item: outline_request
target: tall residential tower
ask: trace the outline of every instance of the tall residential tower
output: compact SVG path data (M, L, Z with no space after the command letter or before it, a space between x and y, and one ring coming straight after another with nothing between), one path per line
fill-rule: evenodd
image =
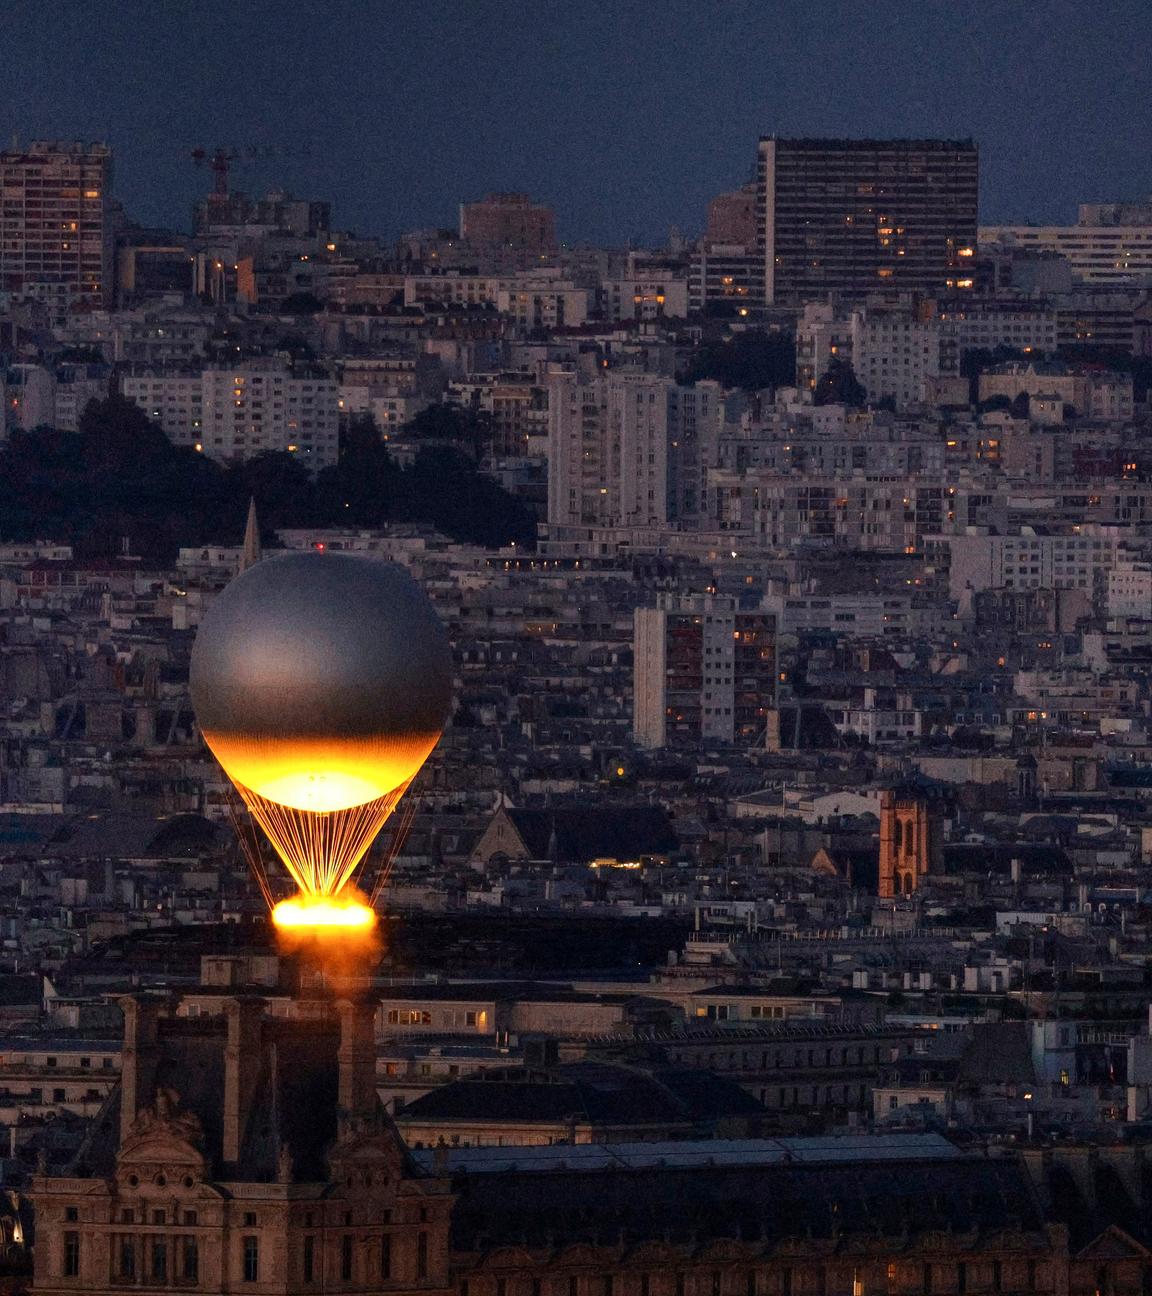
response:
M766 136L760 139L757 194L758 248L764 259L766 303L798 303L826 298L829 293L854 296L890 288L934 293L971 286L977 233L978 147L970 140L786 139Z
M111 149L105 144L62 141L34 141L30 146L0 152L0 293L39 299L55 310L66 311L77 306L99 308L111 304L114 238L110 218Z

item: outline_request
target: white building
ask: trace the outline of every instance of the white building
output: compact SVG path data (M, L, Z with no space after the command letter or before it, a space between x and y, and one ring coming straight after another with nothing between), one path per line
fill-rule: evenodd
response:
M1033 226L1005 225L981 227L978 240L982 247L998 244L1004 247L1039 252L1055 252L1070 261L1074 277L1088 284L1112 284L1135 278L1152 277L1152 226L1097 226L1080 224L1069 226Z
M121 394L138 405L148 417L160 425L170 440L179 445L194 446L202 442L203 402L203 384L201 371L164 367L140 367L122 374L120 380Z
M601 284L601 301L604 317L612 321L631 320L648 321L667 317L682 318L688 314L688 283L686 279L669 276L658 278L647 276L603 280Z
M936 321L922 321L902 312L867 310L853 312L851 319L851 360L858 380L866 390L869 402L891 399L899 409L926 400L928 381L939 374L940 341Z
M1152 564L1145 561L1120 560L1107 576L1107 612L1110 617L1152 620Z
M940 372L947 374L958 374L965 352L975 350L993 350L1002 346L1025 352L1054 353L1057 347L1057 318L1054 310L1027 302L961 301L941 303L936 318L940 344Z
M1120 548L1119 533L1086 524L1074 534L960 535L940 537L950 550L950 596L956 598L986 589L1079 589L1091 594L1115 566Z
M685 742L762 742L768 710L776 704L776 618L762 609L742 610L734 598L714 595L661 595L655 608L638 608L634 615L633 733L639 745L653 749Z
M796 327L796 379L798 388L812 390L833 359L852 361L852 329L850 319L838 314L830 303L811 302L804 305Z
M548 522L558 524L604 526L661 526L694 520L703 508L704 473L723 418L722 390L714 382L679 388L672 380L648 374L615 373L582 380L571 372L549 375L549 479Z
M250 458L270 450L298 454L312 472L335 463L338 456L338 389L334 379L318 371L296 371L276 360L248 360L227 368L207 368L199 373L161 369L142 370L122 376L121 391L160 424L173 442L192 446L217 459L225 461Z

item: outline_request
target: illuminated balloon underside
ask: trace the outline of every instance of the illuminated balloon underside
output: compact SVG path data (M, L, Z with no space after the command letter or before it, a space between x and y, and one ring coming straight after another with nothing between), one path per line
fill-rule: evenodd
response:
M266 834L302 894L317 897L334 897L351 881L362 859L408 787L406 782L386 795L360 805L329 811L304 810L268 799L237 782L237 788L247 807Z
M358 885L371 903L383 880L386 864L369 887L358 873L371 846L440 737L451 699L451 657L444 631L426 597L402 568L372 558L311 552L268 558L233 581L208 611L193 647L191 681L193 701L202 734L299 890L296 899L275 904L254 836L239 833L279 929L322 929L351 935L375 924L374 911L358 899ZM390 836L393 850L403 834L403 826Z

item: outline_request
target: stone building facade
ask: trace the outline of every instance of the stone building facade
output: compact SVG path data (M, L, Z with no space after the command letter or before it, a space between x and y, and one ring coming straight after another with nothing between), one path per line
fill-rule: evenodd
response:
M376 1102L371 1002L317 999L299 1019L272 1018L258 997L226 994L207 1016L178 1017L174 1001L140 996L125 1001L124 1077L67 1174L39 1175L32 1186L37 1225L34 1291L46 1294L164 1292L461 1296L975 1296L1011 1293L1065 1296L1138 1296L1152 1279L1152 1257L1143 1234L1152 1213L1141 1149L1132 1149L1119 1171L1089 1157L1072 1169L1038 1158L966 1153L937 1135L574 1146L408 1150Z

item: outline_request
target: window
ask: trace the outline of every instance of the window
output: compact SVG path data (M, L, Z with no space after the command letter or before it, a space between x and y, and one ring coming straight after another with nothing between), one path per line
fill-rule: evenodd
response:
M257 1222L257 1218L255 1213L250 1211L243 1214L243 1225L248 1228L255 1227Z
M428 1234L422 1230L418 1235L417 1244L417 1279L425 1279L428 1275Z
M74 1206L65 1207L64 1218L66 1222L74 1222L78 1221L78 1208Z
M120 1235L117 1241L114 1251L117 1269L117 1275L120 1279L135 1281L137 1272L136 1259L136 1246L135 1239L129 1236Z
M194 1237L183 1237L181 1245L181 1277L183 1281L190 1283L198 1282L199 1271L198 1258L198 1240Z
M198 1223L198 1215L196 1210L184 1210L182 1214L182 1223L186 1226L196 1226Z
M380 1278L384 1280L390 1279L392 1275L392 1239L390 1234L384 1234L381 1238L380 1267Z
M254 1236L245 1236L243 1240L242 1265L242 1277L244 1282L257 1282L259 1278L259 1239Z
M602 1279L602 1296L614 1296L614 1275L610 1274L605 1274Z
M152 1213L152 1225L164 1225L166 1222L166 1212L162 1209L155 1209Z
M353 1276L353 1235L346 1234L341 1237L341 1279L346 1282L351 1281Z
M308 1283L314 1282L315 1270L315 1235L306 1235L303 1241L303 1282Z
M153 1237L151 1241L151 1258L150 1273L152 1282L158 1284L166 1284L168 1280L168 1260L167 1239L162 1237Z

